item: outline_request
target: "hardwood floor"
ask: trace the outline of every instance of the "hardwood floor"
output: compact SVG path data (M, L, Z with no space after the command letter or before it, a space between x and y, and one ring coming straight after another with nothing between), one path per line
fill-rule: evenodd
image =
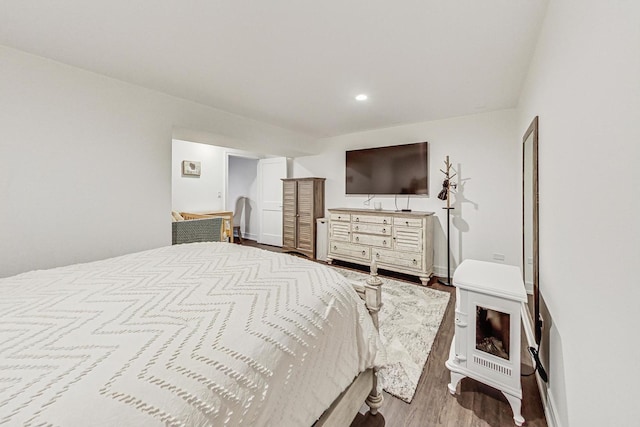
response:
M451 293L451 297L442 322L420 380L412 403L408 404L384 392L385 400L379 414L374 416L367 412L357 415L350 427L410 427L448 426L449 427L514 426L512 411L505 397L497 390L468 378L463 379L458 386L458 393L454 396L449 393L447 386L450 380L449 372L445 365L454 331L455 292L454 288L442 285L432 278L429 287ZM521 382L523 391L522 414L528 427L547 427L535 376L523 376ZM521 373L531 373L533 369L523 333L522 357ZM380 276L387 274L397 280L408 280L407 276L381 271ZM262 245L244 240L250 245L281 252L281 248ZM367 411L364 406L362 412Z

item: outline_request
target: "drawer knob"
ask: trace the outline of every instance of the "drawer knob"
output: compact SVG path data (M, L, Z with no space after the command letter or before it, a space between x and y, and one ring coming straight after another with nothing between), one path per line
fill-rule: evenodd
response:
M363 249L362 254L364 257L366 254L366 253Z
M386 233L386 228L383 228L382 231L382 233Z
M341 216L338 216L338 219L341 219Z
M355 229L356 231L359 230L359 226L355 226Z
M385 240L383 241L383 245L387 246L385 245L387 245L387 241Z
M387 222L386 220L387 219L383 220L383 224L385 224L386 226Z
M359 217L358 217L354 220L357 222L359 222Z
M407 221L405 222L408 227L409 223L409 222Z
M356 236L355 240L358 241L359 241L359 236Z
M380 258L380 254L378 253L376 253L376 258Z
M335 250L337 250L337 246L334 245L333 248Z
M417 260L415 259L413 259L413 264L416 265L417 265Z

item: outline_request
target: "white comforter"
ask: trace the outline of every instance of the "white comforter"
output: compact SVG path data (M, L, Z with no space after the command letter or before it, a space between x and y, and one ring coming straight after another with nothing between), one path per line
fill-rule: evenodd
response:
M362 302L345 279L327 267L292 256L225 243L199 243L162 248L97 262L28 273L0 280L0 425L122 426L183 425L310 426L359 372L375 364L380 341Z

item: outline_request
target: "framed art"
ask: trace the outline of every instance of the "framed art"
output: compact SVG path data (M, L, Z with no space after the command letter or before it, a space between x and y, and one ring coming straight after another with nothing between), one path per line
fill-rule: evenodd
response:
M183 176L195 176L199 177L201 173L201 162L184 160L183 162L182 160L182 172Z

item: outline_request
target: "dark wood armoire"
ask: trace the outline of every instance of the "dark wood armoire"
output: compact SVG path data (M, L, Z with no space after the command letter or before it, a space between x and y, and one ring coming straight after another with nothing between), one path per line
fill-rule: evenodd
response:
M311 178L291 178L283 179L283 250L297 252L315 259L316 243L316 219L324 217L324 194L325 178L309 177Z

